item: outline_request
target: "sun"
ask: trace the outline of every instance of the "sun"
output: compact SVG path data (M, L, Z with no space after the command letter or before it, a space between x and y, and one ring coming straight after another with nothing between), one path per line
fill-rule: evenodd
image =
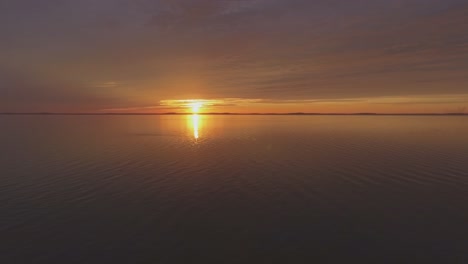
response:
M200 112L201 107L202 109L203 104L200 102L193 102L189 104L189 106L191 109L192 113L196 114Z

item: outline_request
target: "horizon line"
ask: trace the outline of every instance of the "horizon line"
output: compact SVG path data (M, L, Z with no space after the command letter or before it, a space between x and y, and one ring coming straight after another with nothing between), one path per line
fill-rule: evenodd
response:
M404 113L376 113L372 112L342 113L325 113L303 112L270 113L258 113L254 112L250 113L223 112L187 113L170 112L162 113L143 113L139 112L127 113L117 113L107 112L103 113L93 112L0 112L0 115L345 115L349 116L356 115L380 115L384 116L387 115L425 116L468 116L468 113Z

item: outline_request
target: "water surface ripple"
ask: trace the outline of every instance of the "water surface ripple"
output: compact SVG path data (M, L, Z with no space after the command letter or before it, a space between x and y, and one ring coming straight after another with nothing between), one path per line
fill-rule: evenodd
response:
M366 260L376 263L468 263L468 121L467 117L385 116L202 116L195 118L188 116L0 116L0 242L0 263L341 263Z

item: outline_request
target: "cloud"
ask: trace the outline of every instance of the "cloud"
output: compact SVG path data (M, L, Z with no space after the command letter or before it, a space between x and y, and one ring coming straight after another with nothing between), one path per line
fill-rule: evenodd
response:
M186 112L196 103L201 105L204 112L216 112L223 111L238 112L236 111L244 112L250 109L254 111L263 107L274 108L278 106L290 106L294 108L300 106L304 109L317 109L316 106L323 105L334 106L336 107L354 105L407 105L416 106L420 105L427 106L433 105L452 106L456 109L464 109L462 105L468 105L468 93L466 94L443 94L428 96L409 96L401 97L395 96L373 97L365 97L338 99L271 99L249 98L225 98L203 99L185 99L163 100L156 105L146 106L137 106L113 108L101 109L102 112L154 112L158 113L165 112Z
M129 101L113 96L90 92L86 90L86 87L58 80L54 80L44 79L36 74L23 72L4 68L0 72L0 111L46 111L93 111L100 107L112 105L128 104Z
M114 88L119 86L120 84L118 82L111 81L109 82L96 83L91 86L93 87L98 88Z
M163 0L43 1L19 0L0 7L0 69L14 69L0 76L0 101L17 108L53 108L54 104L89 107L101 104L97 109L112 108L124 108L129 105L149 105L172 98L256 98L264 102L300 102L304 99L330 102L360 98L424 98L446 94L468 94L468 36L468 4L461 0L364 0L358 1L330 0ZM225 105L238 105L243 101L230 100Z

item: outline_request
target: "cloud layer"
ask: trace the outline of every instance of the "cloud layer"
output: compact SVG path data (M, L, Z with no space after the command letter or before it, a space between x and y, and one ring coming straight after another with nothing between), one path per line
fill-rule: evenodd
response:
M362 98L377 101L381 98L399 98L390 102L395 109L401 108L402 97L410 104L436 105L441 103L464 105L468 90L468 2L460 0L350 0L161 0L157 1L141 0L63 1L2 0L0 7L0 111L98 111L102 109L132 108L159 105L160 101L196 98L214 99L227 98L260 99L271 104L292 103L306 105L311 101L334 102Z

